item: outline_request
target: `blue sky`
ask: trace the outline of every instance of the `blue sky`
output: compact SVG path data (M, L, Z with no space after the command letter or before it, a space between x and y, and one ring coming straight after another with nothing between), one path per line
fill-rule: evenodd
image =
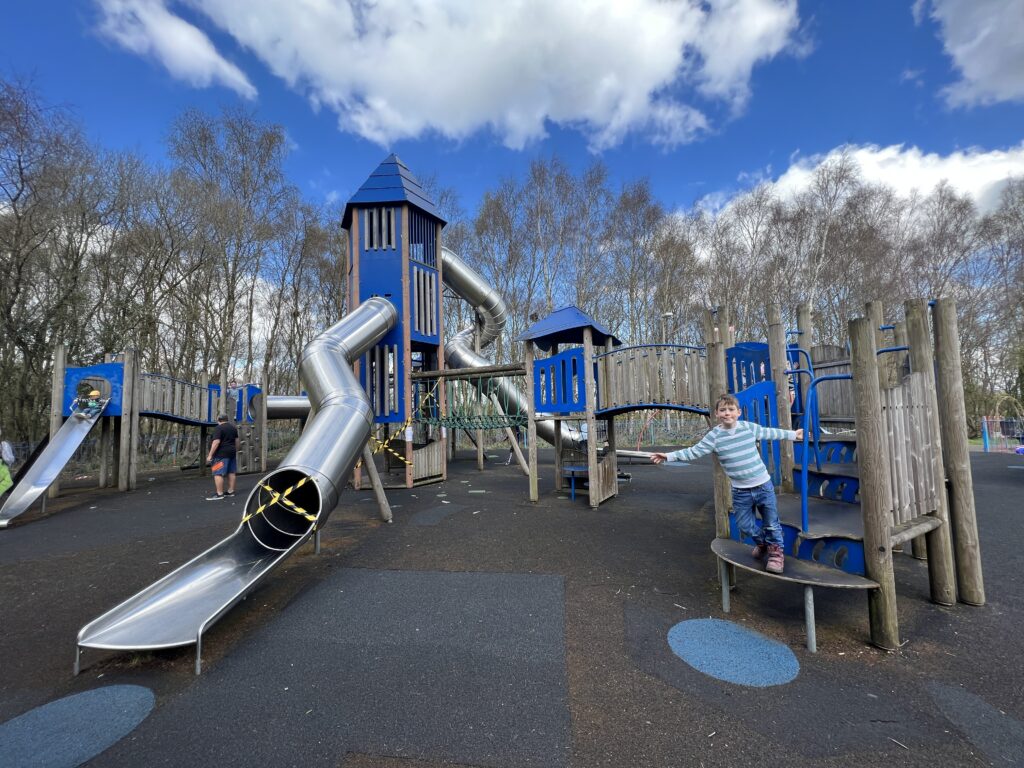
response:
M795 189L828 154L848 145L868 179L927 190L941 177L990 206L1003 179L1024 172L1024 0L723 0L664 2L655 0L258 0L58 0L46 3L8 3L0 68L6 77L28 76L47 102L70 106L92 138L110 149L135 149L160 162L170 121L188 106L209 110L241 101L263 118L283 125L295 146L288 161L289 176L311 200L344 202L388 153L394 151L419 175L436 174L441 184L457 190L468 213L503 176L523 174L532 159L557 154L578 170L600 157L618 184L646 175L664 206L686 209L702 198L717 203L761 178Z

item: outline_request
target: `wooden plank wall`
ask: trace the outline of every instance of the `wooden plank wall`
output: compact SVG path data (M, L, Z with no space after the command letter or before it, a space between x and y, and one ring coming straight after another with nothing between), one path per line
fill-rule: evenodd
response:
M143 374L139 379L139 410L143 413L159 413L196 421L206 421L207 412L206 408L209 391L203 386L169 378L169 377ZM215 420L220 403L216 403L211 413L211 419Z
M439 477L443 474L445 468L444 441L437 440L414 450L412 455L413 467L413 482Z
M597 482L589 482L591 493L598 493L597 503L599 503L612 497L617 494L617 476L616 465L614 459L614 455L606 455L599 461L597 466L598 472Z
M889 473L893 504L893 524L896 525L931 513L937 508L937 493L932 454L938 448L933 430L933 421L923 373L914 373L904 378L901 385L882 391L883 423L887 438Z
M666 403L707 409L707 360L696 350L654 345L619 349L598 358L598 410L650 404Z
M832 421L853 421L854 411L854 399L852 382L848 380L827 381L818 385L817 390L819 419L823 422ZM812 352L815 377L852 373L849 359L830 359L818 360L813 358L813 354L819 348L815 348Z

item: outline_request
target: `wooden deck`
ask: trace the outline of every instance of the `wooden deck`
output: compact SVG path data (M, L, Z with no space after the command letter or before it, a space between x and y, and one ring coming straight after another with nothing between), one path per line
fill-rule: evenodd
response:
M804 539L814 539L836 537L863 540L863 523L860 505L811 497L808 506L809 530L801 534ZM801 516L800 499L798 495L784 494L776 498L780 519L785 524L799 529L801 525Z

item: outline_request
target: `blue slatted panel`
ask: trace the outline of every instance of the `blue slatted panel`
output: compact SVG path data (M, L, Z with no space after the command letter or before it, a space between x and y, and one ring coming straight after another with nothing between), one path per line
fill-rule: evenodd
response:
M759 424L762 426L778 428L779 422L774 383L770 381L763 381L736 393L743 420ZM762 457L772 476L773 482L778 486L781 481L781 451L778 441L762 440L760 449Z
M585 380L583 368L584 363L583 348L574 348L534 362L534 375L535 409L539 412L565 414L585 411Z

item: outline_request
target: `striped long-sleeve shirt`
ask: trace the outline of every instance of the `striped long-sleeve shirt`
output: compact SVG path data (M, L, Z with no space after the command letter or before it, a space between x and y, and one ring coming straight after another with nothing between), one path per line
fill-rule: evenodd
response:
M795 440L797 434L793 431L767 427L750 422L738 421L733 429L728 430L719 425L714 427L696 445L667 454L668 461L690 461L713 452L717 454L721 464L733 487L740 488L750 488L759 486L769 481L770 476L757 448L756 441L761 439L776 440L782 439Z

